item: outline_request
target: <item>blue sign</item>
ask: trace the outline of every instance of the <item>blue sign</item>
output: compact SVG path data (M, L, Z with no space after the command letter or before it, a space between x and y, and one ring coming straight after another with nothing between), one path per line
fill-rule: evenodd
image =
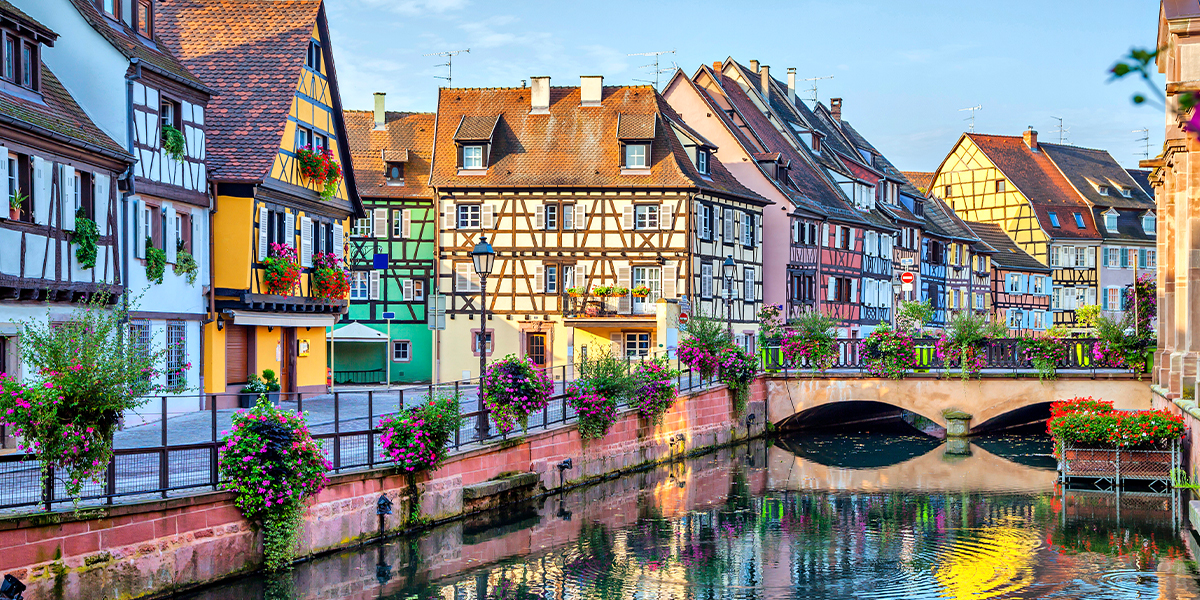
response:
M382 253L375 253L373 256L373 268L379 270L383 270L387 268L388 264L389 258L388 254Z
M382 316L383 320L392 320L396 318L394 312L384 312Z

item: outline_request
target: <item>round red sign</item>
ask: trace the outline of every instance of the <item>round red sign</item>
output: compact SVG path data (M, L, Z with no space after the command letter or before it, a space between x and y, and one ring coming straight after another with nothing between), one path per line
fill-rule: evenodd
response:
M681 325L686 325L690 319L689 313L685 312L681 312L678 317L678 323Z
M915 275L911 272L905 272L901 274L900 279L902 283L907 283L912 284L915 280Z

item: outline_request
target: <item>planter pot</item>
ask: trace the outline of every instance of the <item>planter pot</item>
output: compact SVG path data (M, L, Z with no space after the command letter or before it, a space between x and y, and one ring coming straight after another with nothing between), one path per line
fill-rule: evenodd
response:
M280 393L278 390L273 392L269 392L266 394L268 401L274 405L279 405Z
M12 220L19 220L21 212L20 209L15 209L10 206L9 213L9 218Z
M238 408L251 408L257 400L259 394L249 393L243 393L238 395Z

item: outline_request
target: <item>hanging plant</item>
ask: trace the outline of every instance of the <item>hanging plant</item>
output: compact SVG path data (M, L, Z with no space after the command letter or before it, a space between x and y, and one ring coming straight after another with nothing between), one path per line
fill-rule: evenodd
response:
M800 366L807 366L815 371L823 372L834 365L838 356L836 344L836 328L837 320L818 311L809 309L804 311L789 324L793 327L783 332L781 347L783 358L789 364Z
M341 260L332 253L319 253L314 256L314 268L310 275L312 296L330 299L344 299L348 293L350 285L349 274Z
M154 247L151 238L146 237L146 273L148 281L158 284L162 284L165 272L166 262L166 255L164 250Z
M961 380L979 376L987 361L987 351L992 339L1003 338L1007 332L1005 325L997 321L988 321L982 316L968 312L960 312L953 316L935 343L935 353L942 361L948 373L951 366L959 366Z
M320 443L312 438L302 414L281 410L266 400L266 396L260 396L253 408L233 414L231 431L222 441L219 466L223 488L236 493L235 504L247 519L258 524L264 535L264 560L267 571L277 571L288 566L293 559L299 528L303 517L305 500L319 492L329 482L326 474L333 466L325 457Z
M264 280L268 293L272 295L289 295L299 283L301 272L294 249L288 244L271 244L271 255L262 261L265 268Z
M162 130L162 147L169 157L178 161L183 159L185 155L185 139L183 133L178 129L170 125L163 125Z
M566 401L576 412L578 416L578 430L583 439L598 439L605 436L616 419L617 405L616 399L603 395L595 386L585 382L577 382L568 387Z
M513 431L518 424L524 429L527 425L528 415L546 407L553 387L552 381L545 371L536 367L528 358L518 358L511 354L488 366L483 377L484 404L500 431L506 433Z
M342 175L342 171L338 162L333 159L333 153L329 148L315 149L309 145L296 151L296 156L300 173L315 187L319 188L318 192L323 200L328 200L336 194Z
M916 347L912 337L904 331L894 330L887 324L883 322L860 344L865 356L867 369L870 373L892 379L901 379L917 365Z
M665 358L651 360L640 363L634 375L638 386L632 400L638 412L639 416L654 424L661 424L662 417L673 405L678 396L678 390L675 382L679 375L678 371L670 368Z
M726 347L732 344L726 325L720 321L697 314L693 316L687 325L687 331L688 337L679 343L677 353L680 362L698 371L703 379L711 378L716 372L718 365L718 354Z
M189 285L194 285L198 275L198 265L191 254L179 248L176 254L176 261L173 267L173 271L176 275L185 276Z
M75 256L82 269L90 269L95 267L97 256L98 228L95 222L85 216L81 209L76 215L75 222L75 230L71 238L76 247Z
M1043 336L1025 338L1021 341L1022 355L1036 369L1041 380L1057 378L1057 367L1060 362L1067 360L1069 351L1066 343L1061 336L1066 332L1054 327Z
M749 399L749 387L757 372L757 362L754 357L736 346L729 345L718 354L720 381L728 387L731 393L733 405L733 411L735 415L743 414Z

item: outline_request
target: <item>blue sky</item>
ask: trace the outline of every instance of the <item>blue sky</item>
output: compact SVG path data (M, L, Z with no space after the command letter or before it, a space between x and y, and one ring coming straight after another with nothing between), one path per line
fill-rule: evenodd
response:
M1143 88L1134 81L1109 83L1105 71L1132 47L1155 45L1158 1L1055 0L992 2L903 2L876 0L805 1L760 3L690 1L504 2L469 0L329 0L328 7L343 100L348 108L371 108L373 91L387 91L388 110L433 111L445 68L436 66L441 60L421 54L471 48L454 59L455 87L505 87L537 75L551 75L553 85L578 85L579 75L604 75L606 84L627 84L654 77L641 67L653 59L628 53L677 50L663 57L664 68L676 64L690 75L698 66L731 56L744 63L756 58L782 75L793 66L801 77L835 76L819 83L819 98L843 97L843 116L903 170L934 170L967 125L965 107L978 105L976 132L1016 135L1032 125L1045 141L1058 141L1056 117L1063 117L1070 144L1106 149L1124 166L1136 166L1142 148L1133 129L1150 128L1151 156L1161 149L1163 126L1162 108L1132 106L1130 96Z

